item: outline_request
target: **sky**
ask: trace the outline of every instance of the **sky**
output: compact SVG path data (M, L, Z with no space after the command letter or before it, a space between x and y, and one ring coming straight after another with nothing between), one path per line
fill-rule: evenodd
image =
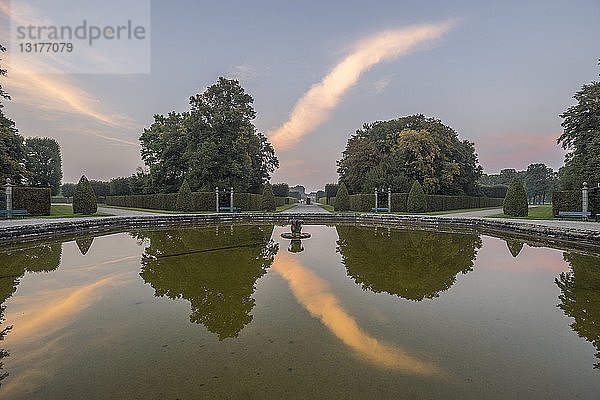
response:
M529 163L542 162L556 169L563 165L564 152L555 142L561 131L561 113L574 103L573 94L585 84L599 79L600 2L596 1L347 1L175 1L150 1L147 7L126 8L129 0L120 0L121 7L107 7L106 2L80 1L91 21L96 14L116 21L148 19L147 48L109 50L93 45L94 69L47 74L39 72L64 67L64 59L54 58L55 65L48 66L34 57L30 63L38 69L31 73L5 53L2 63L9 71L0 84L13 96L4 108L23 136L55 137L62 149L64 182L76 182L82 173L92 180L130 175L142 165L138 138L156 114L188 110L188 99L216 82L220 76L237 79L254 100L256 128L271 139L281 166L273 175L271 183L303 184L310 192L337 180L336 165L349 137L364 124L418 113L437 118L457 131L460 138L474 142L485 173L495 173L504 168L525 169ZM6 44L16 17L8 0L0 0L0 43ZM52 11L36 10L43 17L62 15L78 17L57 0ZM32 0L29 12L35 13L36 2Z

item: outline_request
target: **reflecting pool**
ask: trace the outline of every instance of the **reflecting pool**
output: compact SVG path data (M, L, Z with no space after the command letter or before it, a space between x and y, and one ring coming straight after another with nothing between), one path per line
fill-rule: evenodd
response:
M595 399L600 391L600 258L589 251L557 249L511 237L496 237L469 231L452 232L343 225L305 225L303 231L313 235L300 243L280 238L290 227L267 225L223 225L126 232L47 243L0 247L0 399L126 398L163 399L237 398L249 399L310 398L377 399L466 398L568 398Z

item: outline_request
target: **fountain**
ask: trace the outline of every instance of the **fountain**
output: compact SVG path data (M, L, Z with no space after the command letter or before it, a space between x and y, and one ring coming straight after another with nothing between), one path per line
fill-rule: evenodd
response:
M303 223L303 220L297 219L291 219L290 222L291 228L291 232L282 233L281 235L283 238L290 239L305 239L310 238L311 235L307 233L302 233L301 231Z

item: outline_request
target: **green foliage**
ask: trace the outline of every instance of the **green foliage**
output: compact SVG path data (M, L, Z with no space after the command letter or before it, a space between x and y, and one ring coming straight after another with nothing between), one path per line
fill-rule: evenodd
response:
M219 78L218 82L201 93L190 98L190 111L182 113L171 112L167 116L155 115L153 124L143 132L140 138L142 159L149 168L154 191L167 193L176 191L186 177L192 189L208 191L218 187L234 187L235 191L258 193L272 171L280 165L270 143L252 124L255 114L252 97L246 93L237 80Z
M57 195L60 191L62 176L61 150L57 140L50 138L28 138L25 142L25 148L26 154L25 163L25 167L30 173L27 179L30 185L36 187L47 187L51 188L52 195Z
M6 93L0 84L0 183L3 185L7 178L11 178L13 183L18 184L29 175L23 165L25 160L25 150L22 136L18 132L13 121L6 117L3 111L4 104L1 101L3 99L10 100L10 96ZM8 72L0 67L0 77L4 76ZM0 52L4 52L5 48L0 44Z
M420 230L405 230L393 229L389 231L377 230L371 227L344 226L339 224L336 228L339 237L338 248L348 275L365 290L399 296L407 300L420 301L426 298L435 298L448 289L456 282L456 276L460 273L465 274L473 270L473 263L479 249L482 245L481 238L476 234L445 233Z
M109 195L110 195L110 183L106 181L92 180L90 182L91 187L92 187L97 198L103 198Z
M506 242L509 251L514 258L516 258L522 250L524 243L520 241L511 239L507 239Z
M508 185L500 184L496 184L492 185L480 185L479 187L481 192L485 197L498 198L504 198L508 189Z
M76 187L73 197L73 212L76 214L93 214L97 212L97 206L96 195L90 183L83 174Z
M350 211L350 197L348 191L344 182L341 182L339 186L337 193L335 197L334 210L337 211Z
M531 198L534 204L543 203L545 200L547 193L551 192L554 186L555 176L556 175L552 169L544 164L540 163L530 164L527 169L526 182L526 190L529 198Z
M264 186L262 196L261 209L267 211L274 212L276 209L275 196L274 196L271 184L267 182Z
M185 178L179 190L176 202L176 209L179 211L194 211L194 203L191 190Z
M503 206L503 213L509 216L520 217L526 217L528 214L528 209L527 194L523 185L519 178L515 177L509 185Z
M339 185L334 183L330 183L325 185L325 191L324 189L325 195L326 198L327 196L327 199L334 197L336 197L339 187Z
M340 177L348 186L348 190L353 194L370 192L376 187L391 187L394 192L407 191L412 180L422 181L428 193L455 195L477 195L477 187L476 183L482 172L473 144L467 141L460 141L455 131L434 118L426 118L421 114L388 121L366 124L349 139L346 148L337 164Z
M76 185L77 184L71 183L66 183L61 186L61 192L62 196L67 197L73 197L75 191Z
M262 202L262 195L258 194L250 193L240 193L234 192L234 207L240 208L241 210L248 211L257 211L261 210ZM280 198L274 198L277 199L282 199Z
M584 85L573 97L578 103L570 107L560 116L563 120L562 125L564 131L557 141L565 149L569 151L565 157L565 166L561 174L561 188L577 189L582 187L584 182L595 186L600 180L600 132L600 82L594 82Z
M568 191L556 191L552 193L552 209L553 215L556 219L558 217L560 211L575 211L579 212L582 211L582 190L570 190Z
M293 191L291 192L289 192L289 196L295 198L296 200L300 200L301 198L301 194L299 192Z
M316 196L317 202L320 198L325 197L326 197L326 192L322 190L318 190L316 194Z
M411 213L422 213L427 211L427 200L424 192L421 186L418 181L414 181L413 183L407 199L407 211Z
M289 195L289 185L286 183L279 183L272 185L273 192L276 197L288 197Z
M349 204L350 204L349 210L353 211L370 212L375 205L375 194L355 194L349 196L350 200Z
M13 187L13 209L17 210L27 210L32 215L50 215L51 199L51 190L47 188L17 187Z
M141 195L119 196L108 196L106 199L106 204L114 206L123 207L139 208L159 210L176 211L176 204L178 193L173 193L171 194L157 194ZM211 209L198 208L196 197L195 200L195 210L208 210L215 211L215 200L214 193L213 193Z
M110 188L110 195L114 196L129 195L131 194L130 179L131 178L119 177L111 179L109 184Z

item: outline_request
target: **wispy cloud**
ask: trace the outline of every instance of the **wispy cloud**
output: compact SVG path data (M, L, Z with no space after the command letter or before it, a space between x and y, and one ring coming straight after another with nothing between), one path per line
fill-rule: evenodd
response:
M318 126L327 120L331 111L337 106L348 89L355 84L363 73L373 66L381 62L391 60L412 50L417 46L423 43L440 38L446 32L452 28L454 22L445 22L437 24L413 26L401 29L385 31L360 42L355 46L355 50L338 64L318 83L312 86L308 92L297 102L287 121L280 127L268 133L271 142L277 150L287 150L299 142L301 138L312 131Z

